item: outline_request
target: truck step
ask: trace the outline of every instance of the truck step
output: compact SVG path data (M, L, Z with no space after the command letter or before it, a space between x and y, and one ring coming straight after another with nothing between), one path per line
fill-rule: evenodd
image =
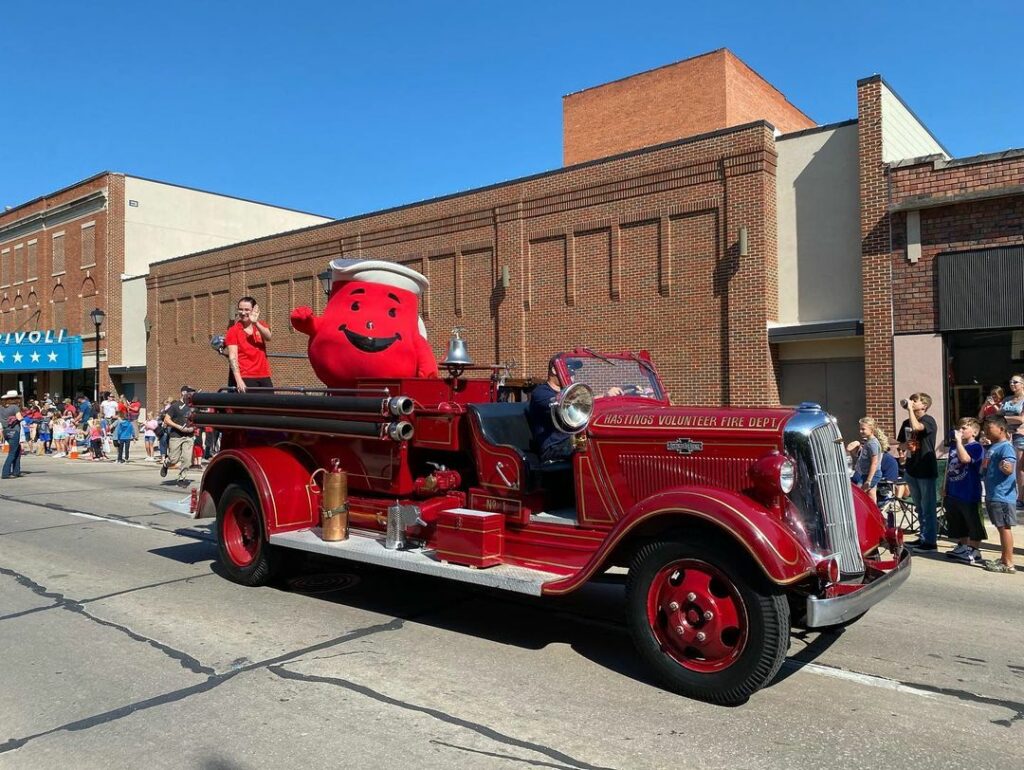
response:
M388 550L384 544L384 538L374 533L351 532L348 540L332 542L321 540L319 527L270 535L270 544L360 562L399 569L528 595L541 596L543 583L563 579L565 575L512 565L499 565L483 569L476 569L440 561L432 549L414 548L403 550Z

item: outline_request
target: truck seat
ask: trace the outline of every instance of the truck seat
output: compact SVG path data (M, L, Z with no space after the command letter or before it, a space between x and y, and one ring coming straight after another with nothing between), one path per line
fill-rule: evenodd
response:
M475 448L478 469L485 483L508 487L498 473L496 478L487 478L488 468L503 455L510 460L508 449L517 461L516 479L511 479L509 471L504 470L508 480L518 484L520 490L526 492L535 490L542 482L543 476L549 473L570 471L573 465L569 461L543 462L533 450L532 434L527 417L528 402L500 402L468 405L472 425L482 443L490 446L479 446Z

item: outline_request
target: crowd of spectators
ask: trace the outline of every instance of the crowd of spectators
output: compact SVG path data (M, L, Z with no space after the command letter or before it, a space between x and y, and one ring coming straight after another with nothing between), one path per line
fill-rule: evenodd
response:
M1016 525L1018 512L1024 509L1024 373L1010 378L1010 395L1006 397L1001 387L991 389L977 416L962 417L943 442L939 440L936 420L928 413L933 401L927 393L915 393L900 403L908 415L898 429L896 455L891 452L887 438L870 416L860 420L860 440L847 445L853 459L853 481L881 506L877 490L883 479L892 496L912 498L916 510L919 539L910 547L920 554L938 550L938 503L941 498L946 534L956 545L944 555L964 563L983 566L987 571L1005 574L1015 573L1012 527ZM986 560L981 557L982 542L987 537L982 510L999 534L999 558ZM940 457L946 452L945 469L940 473Z
M172 434L191 439L185 452L185 441L176 442L177 453L175 460L180 469L201 467L202 461L210 459L217 449L215 433L197 431L190 426L184 432L166 424L165 416L177 397L169 398L159 410L147 410L137 398L105 392L96 405L82 392L73 399L47 393L41 398L24 399L17 391L7 391L0 400L5 466L3 478L18 478L21 474L20 459L25 453L60 458L82 458L97 462L108 461L123 465L132 462L133 449L137 459L146 462L161 462L161 469L167 464ZM192 389L183 386L182 394Z

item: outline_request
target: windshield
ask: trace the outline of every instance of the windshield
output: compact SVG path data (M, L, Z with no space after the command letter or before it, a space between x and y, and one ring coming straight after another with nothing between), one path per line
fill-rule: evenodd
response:
M617 387L622 390L623 395L645 397L660 400L664 399L656 378L649 368L638 361L618 358L604 358L567 356L564 360L570 375L570 384L583 383L589 386L597 397L608 395L609 389Z

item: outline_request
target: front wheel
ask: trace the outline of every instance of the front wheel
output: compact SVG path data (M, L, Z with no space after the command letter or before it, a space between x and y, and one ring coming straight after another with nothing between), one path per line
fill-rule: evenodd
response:
M693 542L659 541L643 547L632 561L627 584L627 613L631 633L638 650L666 686L680 694L723 705L741 704L775 676L785 657L789 644L790 614L786 596L771 587L737 552L716 541L702 540Z
M240 484L229 484L218 500L216 526L220 563L231 581L250 586L266 585L274 576L277 565L276 554L268 542L260 505L255 494L249 486Z

